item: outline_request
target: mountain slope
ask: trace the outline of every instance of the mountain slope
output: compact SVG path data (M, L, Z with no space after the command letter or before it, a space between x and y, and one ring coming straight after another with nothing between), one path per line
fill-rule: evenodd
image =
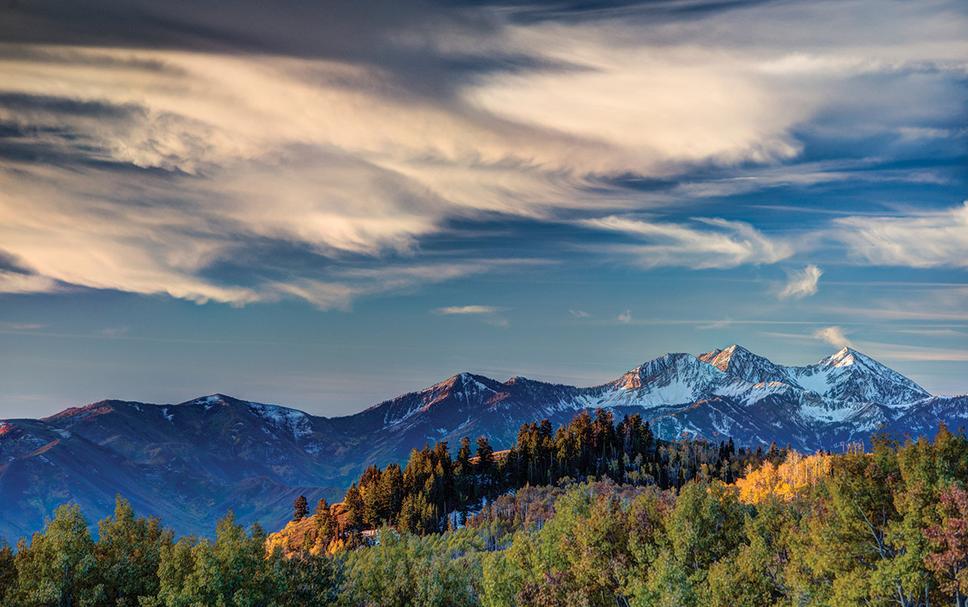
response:
M753 446L787 442L800 450L839 449L847 442L867 440L878 428L900 435L933 433L941 420L956 428L968 423L968 397L933 397L914 382L849 347L810 366L780 366L737 345L698 355L675 353L653 359L604 384L582 388L515 377L503 382L465 372L424 389L380 403L354 415L333 418L317 417L287 407L249 402L217 394L170 406L110 400L68 409L46 419L0 421L0 535L13 539L39 529L57 504L73 499L95 518L110 513L116 492L126 495L141 512L161 515L180 533L210 534L215 519L231 506L241 520L278 528L286 520L294 496L338 498L367 465L406 460L411 449L442 440L454 445L463 437L488 436L496 449L512 443L521 424L546 418L556 425L569 421L578 411L603 407L622 415L636 413L649 420L661 438L702 437L716 441L730 436L738 443Z

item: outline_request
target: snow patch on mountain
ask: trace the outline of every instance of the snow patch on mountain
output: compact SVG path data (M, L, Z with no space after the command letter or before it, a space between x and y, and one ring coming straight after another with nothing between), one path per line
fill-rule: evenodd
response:
M254 413L277 428L287 430L297 440L311 436L313 432L311 422L308 415L301 411L277 405L270 405L258 403L246 402L246 406Z

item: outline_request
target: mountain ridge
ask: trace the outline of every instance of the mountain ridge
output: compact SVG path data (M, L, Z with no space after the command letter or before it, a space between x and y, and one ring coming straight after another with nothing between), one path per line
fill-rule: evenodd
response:
M442 440L454 445L461 437L487 436L497 449L512 443L521 424L546 419L559 426L584 409L609 408L618 416L637 413L650 422L659 437L723 440L728 436L741 445L789 444L802 451L835 450L850 442L868 440L871 433L881 429L895 435L932 433L941 421L956 427L968 421L968 396L935 397L911 380L850 347L809 365L781 366L736 344L700 354L670 353L652 359L601 385L578 387L514 376L503 382L472 373L460 372L428 387L380 402L350 416L322 417L281 405L252 402L217 393L174 404L156 404L108 399L65 410L42 419L0 420L0 503L8 504L0 518L0 535L14 537L35 531L58 503L72 499L97 516L109 512L119 490L146 512L162 515L181 533L210 533L209 524L233 498L241 520L279 528L289 515L286 499L297 491L311 498L337 499L367 465L404 461L411 449Z

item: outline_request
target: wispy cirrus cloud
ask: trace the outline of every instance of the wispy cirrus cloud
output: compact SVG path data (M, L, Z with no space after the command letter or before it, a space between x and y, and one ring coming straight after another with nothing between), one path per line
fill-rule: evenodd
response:
M960 205L943 212L913 213L903 217L848 217L835 220L833 237L843 243L854 257L873 265L902 266L918 268L947 267L968 268L968 200Z
M44 293L55 292L63 288L57 281L45 276L29 273L23 273L4 270L0 269L0 293L26 294L33 293Z
M506 309L503 308L485 305L464 305L460 306L447 306L434 309L435 313L445 315L488 315L497 313Z
M435 314L447 316L465 316L477 318L482 322L495 327L504 329L510 327L510 321L500 313L506 312L509 308L496 306L475 304L469 305L446 306L437 308L433 310Z
M968 362L968 349L961 349L932 346L930 347L888 343L870 342L863 345L888 360L901 361L932 362Z
M942 284L912 287L904 297L895 296L887 297L873 297L867 300L863 306L849 305L825 306L820 310L824 313L854 320L913 321L956 323L968 322L968 311L965 307L965 301L968 301L968 285L960 284Z
M776 295L781 299L801 299L816 294L818 290L818 282L823 273L822 269L813 264L809 264L801 270L789 273L787 284Z
M611 245L606 249L631 257L636 264L646 267L665 266L680 266L698 269L717 268L730 268L746 264L772 264L792 256L794 252L793 246L784 240L769 237L748 223L733 221L717 218L695 218L692 224L665 223L620 216L611 216L598 219L583 220L582 224L588 227L622 233L636 239L645 241L645 244Z
M21 322L0 321L0 329L11 331L22 331L26 332L31 331L38 331L46 328L48 326L43 323Z
M0 20L0 74L6 91L0 96L0 248L23 263L24 274L0 277L0 293L52 292L72 285L240 305L294 296L324 308L341 307L382 287L307 269L359 265L427 265L420 245L454 221L501 216L552 222L579 210L591 226L644 241L614 248L642 267L722 268L773 263L792 256L792 244L751 224L718 218L634 220L623 213L650 207L675 207L687 199L781 183L852 179L851 172L783 170L804 151L796 131L820 114L851 116L856 130L945 138L948 130L920 125L946 115L949 82L964 71L963 17L960 12L894 4L872 10L873 2L851 2L838 13L835 29L824 6L700 4L686 12L670 6L626 4L585 9L499 3L453 7L423 2L392 9L363 2L339 7L291 4L278 11L248 1L228 12L199 6L190 17L165 3L101 3L87 11L40 0L29 7L9 6ZM871 264L902 260L917 267L956 265L957 234L929 252L893 251L886 243L901 229L905 248L918 244L917 227L879 222L877 231L840 223L853 248ZM681 186L671 195L653 198L615 184L626 176L673 181L697 167L756 167L762 173L748 180L721 180ZM274 247L318 260L285 270L250 251ZM409 289L436 279L413 274L392 288ZM754 10L758 26L752 37L747 24Z

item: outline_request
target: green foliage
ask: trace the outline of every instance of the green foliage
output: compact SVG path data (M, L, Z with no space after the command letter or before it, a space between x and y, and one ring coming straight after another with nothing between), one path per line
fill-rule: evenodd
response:
M11 588L15 585L17 578L14 555L12 548L4 542L0 541L0 601L2 601L7 589Z
M159 591L156 600L146 604L161 607L186 607L198 605L210 605L216 607L254 607L271 604L280 591L273 579L274 570L265 555L265 536L258 528L247 534L243 528L235 523L234 515L230 512L217 523L215 543L204 540L197 543L190 538L184 538L174 545L163 549L159 566Z
M271 604L275 607L325 607L337 604L339 589L342 584L342 562L325 556L301 555L291 558L284 558L277 553L270 556L268 561L272 583L271 594L274 600Z
M172 532L163 529L158 518L145 519L136 517L130 504L119 496L116 500L114 515L99 522L99 539L94 549L97 565L98 579L105 602L120 607L136 607L140 600L156 596L159 588L157 574L163 549L172 544Z
M583 411L570 423L554 431L549 420L522 425L514 446L501 457L497 456L486 437L478 437L475 456L471 457L471 443L467 437L462 440L456 459L451 458L445 442L412 451L404 470L393 464L381 471L377 466L370 466L345 495L346 525L352 530L391 525L412 533L435 533L447 528L449 513L458 512L465 520L467 511L475 510L501 494L527 486L559 484L568 479L606 478L619 483L641 486L680 487L690 480L735 479L743 469L764 460L762 453L735 448L731 442L714 445L701 441L666 442L655 439L648 423L635 414L616 423L608 410L597 410L594 417ZM782 459L783 452L773 447L767 457Z
M833 456L829 475L817 475L805 489L741 503L738 488L720 479L733 473L734 459L754 462L757 456L726 443L715 449L702 443L662 443L652 438L645 425L629 417L616 426L607 414L584 415L556 434L545 424L527 424L506 458L495 457L485 439L472 458L470 440L463 441L454 461L443 444L414 451L406 467L370 468L348 492L346 504L318 503L313 518L302 523L317 550L285 556L258 526L245 531L230 513L217 524L214 541L172 537L157 520L137 518L130 505L118 497L114 515L99 522L96 542L77 506L61 506L43 532L13 549L0 546L0 602L4 607L95 606L184 607L682 607L880 606L919 607L946 604L966 607L968 575L968 439L942 429L935 441L920 440L902 445L878 438L871 453L854 452ZM318 551L321 537L343 548L335 555ZM466 513L466 526L458 528L452 513ZM374 539L365 528L376 523L383 526ZM526 486L506 493L520 481Z
M346 555L346 589L339 604L348 607L446 607L452 605L473 606L479 604L477 585L481 575L481 567L477 551L480 546L475 537L461 531L448 537L440 535L417 536L386 529L380 532L378 544L369 548L354 551Z
M35 533L29 546L23 541L19 544L14 562L17 573L17 581L8 592L9 603L25 607L42 606L99 605L103 599L97 583L97 563L94 551L94 544L87 527L87 523L77 505L65 505L58 508L43 533Z

